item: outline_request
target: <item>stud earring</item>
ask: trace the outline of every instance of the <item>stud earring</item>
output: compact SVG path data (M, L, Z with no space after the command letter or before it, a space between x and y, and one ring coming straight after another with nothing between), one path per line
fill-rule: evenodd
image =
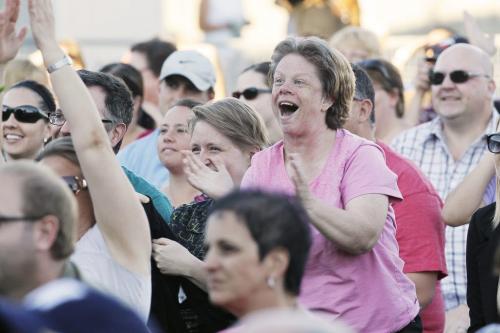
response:
M276 281L274 277L273 276L269 276L267 279L267 285L271 288L273 289L275 287L276 283Z

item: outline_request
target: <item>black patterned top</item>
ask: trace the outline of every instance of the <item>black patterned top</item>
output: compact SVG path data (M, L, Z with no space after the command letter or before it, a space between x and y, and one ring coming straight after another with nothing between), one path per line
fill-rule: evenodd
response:
M185 204L180 206L174 210L171 216L171 220L169 226L176 237L179 243L190 251L189 252L202 261L205 255L204 246L205 228L209 210L213 203L213 200L207 197L204 201L193 202L189 204Z

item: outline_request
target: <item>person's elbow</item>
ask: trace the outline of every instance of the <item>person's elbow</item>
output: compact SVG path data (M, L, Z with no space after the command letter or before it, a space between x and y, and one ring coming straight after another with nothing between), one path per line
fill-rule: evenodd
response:
M371 251L375 246L378 242L382 229L374 227L366 227L354 237L350 240L350 244L346 250L351 254L356 255L361 255Z
M417 295L418 301L421 309L423 309L427 307L432 301L434 296L434 288L430 288L426 290Z
M442 211L441 214L441 219L442 221L446 226L455 227L461 226L467 224L469 218L462 216L458 216L460 215L453 212L450 212L445 206Z
M438 276L437 272L416 272L414 273L405 273L408 277L415 285L417 298L421 309L423 309L431 303L433 299L435 293L436 283Z

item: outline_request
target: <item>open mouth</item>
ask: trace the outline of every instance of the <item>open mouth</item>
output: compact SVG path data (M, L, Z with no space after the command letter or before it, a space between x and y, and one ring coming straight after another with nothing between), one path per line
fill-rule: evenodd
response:
M295 104L291 102L280 102L278 105L280 112L281 116L289 116L296 112L298 110L298 106Z

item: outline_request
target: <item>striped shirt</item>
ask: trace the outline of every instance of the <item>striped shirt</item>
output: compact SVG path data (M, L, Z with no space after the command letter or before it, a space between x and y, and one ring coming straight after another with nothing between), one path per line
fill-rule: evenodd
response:
M497 112L492 112L492 116L483 134L468 148L460 159L455 161L447 146L442 129L442 123L439 117L429 122L420 125L404 132L394 139L392 146L395 150L418 165L434 186L443 200L463 179L477 164L487 149L485 135L495 132L497 122L499 117ZM446 227L446 241L445 250L446 262L449 276L441 281L443 294L447 311L461 304L466 304L466 292L467 288L466 271L466 245L468 224L456 228Z

